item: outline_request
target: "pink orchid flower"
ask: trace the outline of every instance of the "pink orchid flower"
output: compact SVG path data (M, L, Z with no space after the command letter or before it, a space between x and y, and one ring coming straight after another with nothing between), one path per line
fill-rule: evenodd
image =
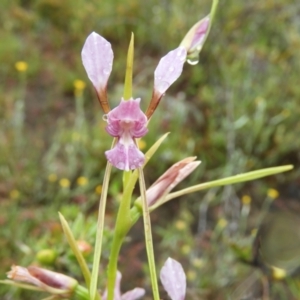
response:
M114 300L136 300L141 298L145 294L145 290L142 288L136 288L127 292L122 295L121 292L120 287L122 276L120 272L118 270L117 274L114 291ZM103 293L102 299L105 300L107 299L107 290Z
M112 69L113 61L113 54L110 43L98 34L94 32L88 36L82 50L82 61L88 76L92 83L96 91L102 110L107 114L106 118L108 124L106 128L107 132L112 136L118 138L116 146L111 150L105 152L107 158L110 163L118 169L128 171L141 167L144 163L144 155L138 148L135 139L144 136L147 132L147 122L155 110L165 92L178 78L181 75L184 63L186 59L187 51L185 47L181 46L171 51L161 59L154 73L154 85L152 98L145 115L140 108L140 99L130 99L126 101L122 99L119 105L115 109L110 110L107 98L107 83Z
M183 269L181 264L175 260L169 257L163 266L160 273L160 279L163 285L169 296L172 300L183 300L185 299L186 291L186 276Z

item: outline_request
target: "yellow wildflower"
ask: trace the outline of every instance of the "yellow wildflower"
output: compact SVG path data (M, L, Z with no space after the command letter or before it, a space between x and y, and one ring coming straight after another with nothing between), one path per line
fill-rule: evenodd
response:
M279 192L275 189L271 189L273 188L269 189L268 188L267 194L269 198L274 199L278 198L279 194Z
M248 195L244 195L241 200L242 200L243 205L249 205L250 204L252 200L250 196Z
M20 192L18 190L14 189L13 189L10 193L9 195L11 199L15 199L19 198L20 194Z
M81 96L86 86L86 83L84 81L80 80L75 80L73 84L74 86L74 92L76 96Z
M197 276L196 272L195 272L191 270L190 270L187 272L187 276L188 280L192 281L195 280Z
M272 266L272 272L273 270L272 274L273 278L279 280L284 279L287 275L286 271L283 269Z
M101 194L102 190L102 185L97 185L95 189L95 193L99 195Z
M48 181L51 182L56 182L57 180L57 175L53 173L52 173L48 175Z
M182 246L181 249L181 250L183 254L187 254L191 252L191 247L188 245L186 244Z
M80 176L77 180L77 185L81 186L85 186L88 182L88 179L86 177L82 176Z
M218 220L217 227L221 228L225 228L226 227L228 223L226 219L225 218L221 218Z
M26 71L28 68L28 64L26 62L22 61L19 61L15 63L15 67L18 72L26 72Z
M197 268L201 268L204 264L204 263L203 259L198 258L194 258L192 261L192 265Z
M187 225L186 227L186 222L182 221L183 220L179 220L175 223L175 227L179 230L183 230L186 229Z
M64 178L60 179L59 183L62 188L69 188L70 186L70 182L67 178Z

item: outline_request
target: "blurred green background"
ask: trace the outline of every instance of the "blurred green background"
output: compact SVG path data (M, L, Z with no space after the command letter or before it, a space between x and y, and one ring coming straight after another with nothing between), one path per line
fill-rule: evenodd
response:
M182 76L168 91L151 121L148 134L141 145L145 152L164 132L172 132L144 171L148 186L172 164L188 156L197 156L202 162L198 170L183 183L182 187L256 169L294 163L295 169L291 172L254 182L196 194L174 201L153 214L153 218L158 266L169 256L177 259L183 264L188 276L188 299L249 299L245 295L264 297L267 289L270 299L298 299L300 295L296 269L299 264L300 245L290 257L296 257L295 268L285 270L284 276L278 276L260 259L255 259L262 251L251 250L253 241L270 239L255 235L270 207L280 211L297 212L300 195L299 147L300 125L300 24L299 19L300 5L291 0L270 0L254 1L220 0L212 29L200 56L200 63L194 66L185 65ZM89 32L96 31L111 42L115 56L113 70L108 87L109 99L114 107L122 95L126 54L131 31L135 36L134 97L142 97L142 107L146 108L151 98L154 70L162 56L176 47L191 26L210 12L211 1L151 0L146 1L130 0L1 0L0 7L0 118L0 277L4 278L11 264L39 264L81 279L79 270L62 234L56 211L61 211L69 221L90 262L94 237L97 208L105 164L104 151L110 147L111 139L105 132L105 123L93 89L82 66L80 51ZM146 268L142 224L132 231L120 259L120 269L128 276L123 288L131 288L137 284L149 287L148 279L143 279ZM114 169L108 209L106 239L102 269L104 274L121 186L121 174ZM41 299L38 295L0 286L0 299ZM284 232L299 241L297 219L294 226L288 226ZM105 283L105 276L100 280Z

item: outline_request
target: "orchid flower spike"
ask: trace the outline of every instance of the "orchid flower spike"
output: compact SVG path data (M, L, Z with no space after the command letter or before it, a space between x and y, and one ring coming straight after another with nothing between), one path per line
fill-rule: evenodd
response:
M160 279L162 283L164 288L167 292L169 296L172 300L183 300L185 299L186 291L186 276L183 269L181 264L175 260L169 257L166 261L161 270L160 275Z
M120 288L122 276L120 272L118 270L117 274L114 291L114 300L136 300L141 298L145 294L145 290L142 288L136 288L127 292L122 295L121 292ZM106 300L107 298L107 290L103 293L102 300Z
M105 153L108 160L112 165L119 169L127 171L141 167L144 163L145 159L144 155L138 148L135 139L144 136L147 132L147 121L152 115L165 92L178 78L181 74L187 53L186 49L182 46L170 52L160 60L154 74L154 86L152 99L145 115L141 110L139 98L122 99L119 105L111 111L107 99L107 83L112 69L113 59L113 54L110 43L98 34L94 32L88 36L82 50L82 61L88 76L92 83L96 91L101 106L106 116L107 124L106 131L112 136L118 139L116 146Z

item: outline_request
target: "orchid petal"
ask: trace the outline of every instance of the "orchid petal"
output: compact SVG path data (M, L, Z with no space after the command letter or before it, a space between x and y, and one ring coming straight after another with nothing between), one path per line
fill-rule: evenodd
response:
M146 127L147 123L147 119L145 115L140 108L140 98L134 99L136 100L131 99L126 102L123 98L119 105L111 111L109 113L107 116L107 120L108 124L106 128L107 132L114 137L120 137L126 128L128 124L132 124L128 129L132 138L139 138L145 135L149 131Z
M169 52L169 53L161 59L155 71L154 76L154 90L160 94L164 94L169 87L178 79L182 72L183 66L185 62L187 53L186 49L183 47L179 47Z
M106 93L107 83L109 77L112 69L113 59L113 53L111 45L108 41L98 34L93 31L87 38L82 50L82 61L85 69L89 78L96 90L101 106L106 114L109 110L109 106L108 106Z
M163 285L168 294L172 300L183 300L185 299L186 289L186 277L183 269L180 263L175 260L171 258L168 258L161 270L160 274L160 278Z
M146 113L145 113L148 119L151 117L158 105L162 97L168 88L178 79L182 72L183 66L186 60L187 52L185 48L181 46L171 51L165 56L161 59L154 73L154 86L152 98L148 107Z
M142 288L136 288L132 290L127 292L126 293L122 295L121 300L136 300L145 295L145 290Z
M128 143L124 144L121 140L119 140L115 147L112 149L105 152L106 157L109 162L118 169L127 171L139 168L140 167L144 164L145 158L144 154L141 152L135 144L133 140L132 141L132 142L128 144Z

